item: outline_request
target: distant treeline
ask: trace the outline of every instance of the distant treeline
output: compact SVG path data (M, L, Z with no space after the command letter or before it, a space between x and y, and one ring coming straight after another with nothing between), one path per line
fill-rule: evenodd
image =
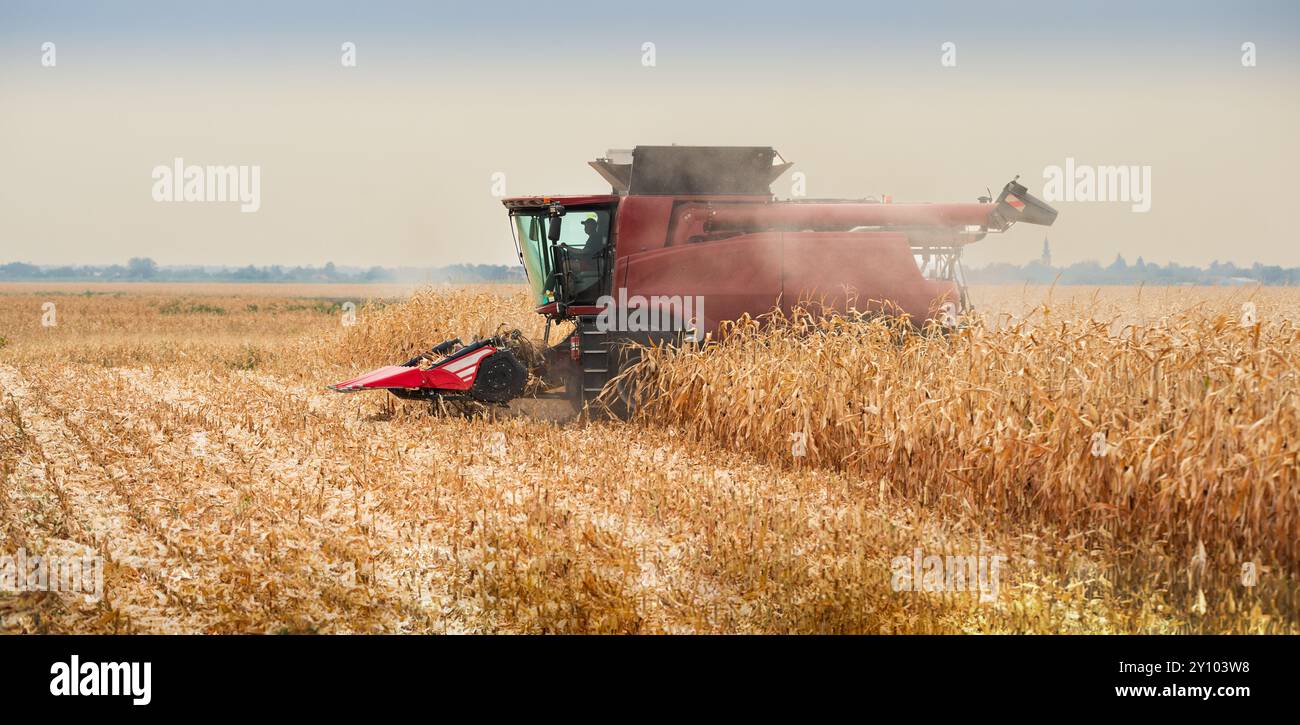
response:
M321 267L301 266L228 267L222 266L159 266L150 258L133 258L124 265L92 266L41 266L19 262L0 265L0 281L40 280L53 281L255 282L440 283L513 283L526 281L523 268L517 265L454 265L428 268L342 267L329 263ZM1249 267L1215 262L1204 268L1169 263L1165 265L1145 263L1140 256L1132 265L1119 256L1108 266L1091 260L1059 268L1036 260L1023 265L997 263L967 270L967 281L973 283L1049 283L1091 285L1125 285L1138 284L1167 285L1232 285L1237 284L1300 285L1300 267L1287 268L1256 263Z
M499 283L522 282L525 278L522 266L464 264L427 268L400 267L396 268L375 267L365 268L337 266L330 262L321 267L301 266L287 267L278 265L258 267L192 266L159 266L151 258L132 258L124 265L92 266L41 266L20 262L0 265L0 280L89 281L222 282L265 282L380 283L385 282L408 283Z
M1110 265L1104 266L1094 261L1081 262L1062 267L1049 265L1037 260L1021 265L998 263L979 268L967 270L967 281L971 283L1016 283L1021 282L1090 285L1133 285L1138 284L1161 285L1247 285L1252 284L1275 285L1300 285L1300 267L1284 268L1280 266L1255 263L1249 267L1239 267L1231 263L1214 262L1207 267L1182 266L1171 262L1164 266L1146 263L1139 257L1131 266L1120 255Z

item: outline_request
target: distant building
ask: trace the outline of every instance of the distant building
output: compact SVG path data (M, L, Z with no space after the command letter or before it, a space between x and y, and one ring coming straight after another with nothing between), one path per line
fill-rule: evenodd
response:
M1049 241L1045 237L1043 245L1041 259L1042 266L1051 267L1051 255Z

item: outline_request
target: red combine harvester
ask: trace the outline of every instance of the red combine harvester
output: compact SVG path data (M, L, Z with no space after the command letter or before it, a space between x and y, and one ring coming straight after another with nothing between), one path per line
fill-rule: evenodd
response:
M835 310L884 311L905 316L919 326L940 315L957 315L969 307L960 262L964 246L1020 222L1051 226L1058 213L1012 179L997 196L968 203L892 203L873 200L775 200L769 185L790 167L771 147L638 146L589 163L613 187L609 195L515 197L504 200L538 313L547 316L547 338L554 323L571 320L576 327L569 340L547 350L539 375L551 385L565 385L566 395L577 408L590 401L635 357L636 344L672 343L687 335L697 339L716 331L721 322L814 300ZM523 341L515 333L460 346L460 340L447 341L401 365L385 367L331 387L342 392L383 388L406 399L467 399L502 404L522 394L529 370L510 349Z

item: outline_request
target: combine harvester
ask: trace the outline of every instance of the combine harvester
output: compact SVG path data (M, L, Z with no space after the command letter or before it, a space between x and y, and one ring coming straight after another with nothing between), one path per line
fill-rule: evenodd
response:
M713 333L723 321L790 308L799 300L815 300L831 309L884 311L905 316L919 326L942 315L959 315L969 307L960 262L963 248L992 232L1004 232L1017 222L1051 226L1058 213L1012 179L995 199L987 196L971 203L893 203L870 200L775 200L769 185L790 167L771 147L639 146L589 163L613 187L610 194L505 198L515 241L539 313L547 317L547 339L554 324L571 321L576 327L568 340L546 350L538 375L580 410L635 358L637 345L669 343ZM401 365L385 367L330 387L343 392L385 389L404 399L505 403L522 395L530 370L513 351L524 342L517 332L461 346L459 340L447 341Z

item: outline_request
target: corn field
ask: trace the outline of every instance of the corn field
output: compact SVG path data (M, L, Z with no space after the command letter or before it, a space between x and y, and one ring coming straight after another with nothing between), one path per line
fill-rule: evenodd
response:
M793 317L746 323L699 349L650 351L634 375L642 406L631 422L585 418L561 424L508 415L446 415L381 394L338 395L324 387L373 366L397 362L450 337L470 340L505 327L539 340L543 326L521 287L432 288L366 301L358 293L256 285L200 290L181 285L78 294L12 286L0 294L0 554L86 555L103 559L103 592L98 598L65 592L0 592L0 632L1294 632L1297 628L1297 364L1300 348L1292 290L1116 290L1102 294L1011 288L976 290L981 314L948 334L906 335L887 322ZM995 596L898 587L899 561L916 553L957 556L997 554L1005 559ZM1255 305L1252 324L1243 324L1243 303ZM52 302L58 324L42 324Z
M739 322L716 345L651 351L628 376L635 379L643 424L677 426L694 442L720 450L743 451L773 465L832 468L879 484L880 491L955 518L969 518L995 537L1035 536L1106 553L1105 587L1122 591L1151 589L1191 616L1234 621L1243 607L1294 615L1300 559L1300 455L1294 441L1300 429L1300 325L1287 317L1260 314L1253 302L1251 315L1209 307L1175 312L1146 323L1125 322L1124 316L1063 315L1044 304L1035 316L1002 323L975 318L963 329L909 335L894 322L852 316L818 320L802 313ZM1273 587L1243 584L1242 568L1270 571Z

